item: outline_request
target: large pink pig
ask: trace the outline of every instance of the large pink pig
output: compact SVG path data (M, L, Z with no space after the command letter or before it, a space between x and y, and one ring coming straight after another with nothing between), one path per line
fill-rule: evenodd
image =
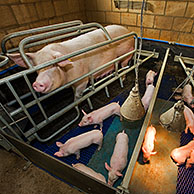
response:
M133 50L134 46L134 38L127 38L102 47L101 47L89 52L79 55L58 63L45 68L38 71L38 76L33 84L33 88L38 92L47 93L79 77L116 58L128 52ZM70 40L65 41L60 43L53 43L48 45L44 47L40 50L34 53L26 53L30 59L33 65L37 65L42 64L49 61L66 55L78 50L94 45L107 40L107 39L104 33L101 29L98 29L79 36ZM110 25L105 27L112 39L113 38L129 33L129 30L122 26L116 25ZM73 85L75 92L75 99L80 98L82 95L83 91L86 87L88 82L88 78L86 78ZM19 54L7 54L15 63L26 68L27 66ZM126 66L132 55L131 55L120 61L122 66ZM105 69L95 75L96 77L104 72L108 72L113 69L113 65L111 68Z
M80 127L95 124L100 124L100 128L104 127L103 126L103 120L104 120L114 114L120 116L120 106L118 102L113 102L96 110L91 112L92 113L86 114L82 109L82 111L84 115L80 123L79 124Z
M81 163L75 163L77 164L72 164L73 167L91 176L105 183L106 183L106 180L104 176L100 173L98 173L92 169Z
M153 152L154 148L154 143L156 139L155 137L156 133L156 129L151 125L151 126L147 128L144 138L144 141L142 146L143 156L143 162L145 163L150 160L150 156L153 155L154 155L158 152Z
M194 115L191 109L186 106L184 106L184 114L186 122L185 134L186 133L188 133L188 128L193 135L194 135Z
M178 148L173 149L171 153L171 157L172 159L176 164L177 165L181 165L185 163L186 161L190 156L191 151L194 149L194 140L191 141L187 144L184 146L182 146Z
M191 150L190 154L186 162L186 168L191 168L194 164L194 149L192 150Z
M154 88L153 84L149 84L146 89L145 93L141 100L142 100L142 103L144 107L145 111L146 111L149 106L151 100L154 92L155 86Z
M194 98L192 94L192 86L190 84L186 84L183 89L182 93L182 97L185 102L192 108L194 108Z
M147 88L149 84L153 84L154 82L154 78L157 74L157 73L151 70L150 69L146 75L146 86Z
M80 149L84 148L94 143L99 145L98 150L100 150L102 145L103 137L102 131L100 130L94 130L87 132L72 138L71 138L68 140L63 144L60 142L56 142L56 145L60 148L59 151L54 154L55 155L59 157L65 157L72 154L76 154L76 159L79 159L80 157Z
M111 157L110 163L110 167L105 161L105 168L109 171L108 174L108 184L112 186L114 183L118 178L118 177L123 176L121 173L126 166L127 165L128 147L128 136L124 131L120 133L119 132L116 138L116 142L113 153Z

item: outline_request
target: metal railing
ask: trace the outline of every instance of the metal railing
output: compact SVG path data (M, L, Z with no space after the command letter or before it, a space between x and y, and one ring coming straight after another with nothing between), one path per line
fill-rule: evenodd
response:
M15 99L14 101L18 103L19 107L14 110L10 112L6 111L5 112L12 121L7 121L2 116L0 119L4 126L0 128L5 132L8 129L14 133L16 127L19 132L20 132L21 136L26 138L29 143L35 138L42 142L48 141L65 129L78 119L80 115L78 105L85 100L88 100L90 107L92 107L90 100L91 96L102 89L105 88L108 97L108 90L107 86L111 83L118 79L119 79L122 87L123 85L121 77L134 69L137 65L135 64L131 67L127 66L120 69L118 69L118 61L134 53L135 58L138 51L137 48L137 41L138 41L136 33L131 33L112 39L110 37L106 29L99 24L95 23L90 23L88 24L83 24L75 26L68 27L53 31L27 37L22 40L19 45L19 50L22 56L29 68L25 70L1 79L0 82L0 86L5 85L9 90ZM107 63L76 79L71 81L51 92L47 94L40 96L33 89L29 77L32 73L36 71L64 60L93 50L129 37L135 37L135 49ZM77 51L45 63L37 66L33 66L24 51L25 48L36 45L36 41L39 43L43 40L42 39L50 41L53 40L53 36L65 38L70 36L76 36L84 32L90 31L92 29L100 28L105 34L107 40L99 43ZM42 104L43 101L64 89L68 88L77 82L87 77L91 82L91 86L85 89L85 93L82 98L78 99L50 116L49 117ZM41 129L67 112L75 107L76 110L76 115L74 119L70 122L65 125L48 137L43 139L36 133ZM15 89L12 82L18 80L16 79L23 78L30 94L18 95ZM115 66L115 71L111 74L101 80L94 82L94 74L112 65L113 63ZM43 116L44 120L36 123L33 118L29 111L29 109L35 105L39 107L40 112ZM32 126L31 128L24 132L22 128L19 126L18 122L27 119ZM159 55L154 51L149 54L145 51L146 58L140 62L142 63L150 58ZM22 99L29 95L34 98L30 102L24 103ZM23 117L18 120L13 119L15 116L22 113ZM7 36L2 45L5 45L5 42L11 37ZM15 33L18 35L19 33ZM15 37L14 35L11 36Z

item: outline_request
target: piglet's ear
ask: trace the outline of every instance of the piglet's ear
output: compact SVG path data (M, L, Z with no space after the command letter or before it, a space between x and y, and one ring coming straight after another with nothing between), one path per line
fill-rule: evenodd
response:
M158 152L154 151L156 152L151 152L151 155L154 155Z
M90 123L93 123L93 119L92 116L89 116L87 117Z
M56 142L56 144L59 148L60 147L63 145L61 142Z
M84 115L84 116L88 114L82 109L83 110L81 110Z
M63 157L63 154L61 152L57 152L53 155L60 157Z
M109 171L111 171L111 167L106 163L108 162L105 162L105 168Z
M64 67L68 65L72 65L72 63L70 59L69 59L56 63L59 65L57 66ZM59 52L55 51L53 54L54 59L59 58L63 56L65 55L63 55Z
M14 63L22 67L27 68L28 68L28 67L21 56L20 53L17 53L13 54L7 53L7 55L13 62L14 60ZM26 54L31 60L32 61L35 56L35 53L26 53Z
M119 176L124 176L118 171L116 171L116 175Z

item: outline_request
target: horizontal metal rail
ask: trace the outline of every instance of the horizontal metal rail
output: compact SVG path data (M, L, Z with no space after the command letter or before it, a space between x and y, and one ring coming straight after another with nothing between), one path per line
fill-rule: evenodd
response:
M165 57L162 65L158 79L150 104L146 115L139 135L134 149L128 166L127 169L125 176L121 184L121 188L123 188L126 190L128 189L129 185L129 183L131 179L138 156L142 145L146 130L150 123L153 110L156 99L159 89L164 71L168 57L170 49L169 47L166 51Z
M194 58L184 57L181 55L177 56L179 55L175 55L174 60L175 62L179 62L180 57L184 62L185 63L194 65Z
M17 103L19 103L20 107L10 113L11 118L12 117L22 112L24 112L28 119L32 123L32 128L22 134L30 141L36 138L41 142L47 141L53 137L70 125L68 124L64 126L56 132L49 137L45 139L40 138L36 132L71 109L75 107L77 111L77 115L70 124L75 121L79 117L80 113L79 114L78 104L87 99L90 103L89 97L103 88L105 88L108 97L108 92L107 85L118 79L121 79L121 77L136 67L136 65L130 68L129 67L125 67L118 70L118 66L117 62L126 57L132 54L137 52L137 43L138 39L136 34L133 32L111 39L107 31L100 24L94 23L76 26L69 28L57 30L32 36L25 38L20 42L19 47L20 52L25 61L29 66L30 68L10 76L4 78L0 80L0 84L6 84L15 97ZM52 65L56 63L87 52L104 46L123 39L130 37L131 36L135 37L135 46L134 50L127 53L111 61L80 77L45 95L38 97L36 91L35 93L33 89L27 75L45 67ZM87 29L91 30L91 28L98 28L102 29L106 36L108 40L102 42L74 52L59 58L37 66L32 66L29 61L24 52L25 45L26 46L32 45L36 41L47 38L47 40L50 40L50 37L54 36L63 37L65 32L67 36L71 34L75 35L77 33ZM86 89L85 91L89 92L81 98L75 101L64 108L63 108L56 113L48 117L44 109L41 104L41 102L49 97L62 90L71 86L84 78L90 79L93 85ZM23 76L25 81L30 91L31 95L35 99L24 105L21 99L23 96L19 97L16 93L11 83L14 80ZM112 65L115 64L115 71L114 73L95 83L94 80L94 74ZM37 124L36 124L27 109L35 105L37 105L45 120ZM149 52L145 52L144 56L148 56L146 59L142 60L142 64L146 60L147 60L151 57L157 57L159 54L154 51L149 56ZM70 33L75 31L76 33ZM105 81L107 83L101 83ZM12 124L16 124L13 121Z
M28 66L31 67L33 66L30 61L27 57L24 51L24 48L27 43L32 42L46 38L52 37L53 36L60 35L65 33L69 33L78 30L82 30L94 27L97 27L101 29L105 34L108 40L111 40L111 38L106 29L101 25L97 23L91 23L87 24L84 24L82 25L69 28L62 29L54 31L53 31L46 33L36 35L25 38L20 42L19 46L19 50L21 54L22 57ZM66 59L67 58L63 59L63 57L58 58L63 60L56 61L54 60L50 61L50 65L54 64L54 63L62 61ZM80 54L86 52L83 48L82 51ZM75 56L78 55L77 53ZM95 50L95 47L94 48Z
M58 115L52 115L49 119L49 120L53 120L57 119L54 117L57 117L63 115L65 111L66 112L70 110L82 102L90 97L94 94L96 93L105 87L118 79L124 75L135 69L137 66L138 65L133 65L133 66L127 69L122 72L116 77L114 77L101 85L96 88L95 89L95 90L88 93L81 98L74 102L69 105L62 110L61 110L56 114ZM26 132L25 135L28 139L33 140L35 138L34 135L34 131L37 129L32 128L32 129ZM39 123L37 126L39 129L39 124L41 127L46 126L46 124L45 122L41 122L43 123ZM147 61L151 56L150 56L145 59L144 59L140 65L144 63L143 62ZM152 56L154 55L153 53Z
M73 21L67 22L56 24L55 24L47 26L40 27L27 30L15 32L13 33L11 33L5 36L4 37L1 42L1 47L4 54L8 53L7 52L6 46L6 42L11 39L17 37L31 34L36 33L44 32L52 30L61 29L59 28L69 27L77 25L81 25L83 24L81 20L77 20Z

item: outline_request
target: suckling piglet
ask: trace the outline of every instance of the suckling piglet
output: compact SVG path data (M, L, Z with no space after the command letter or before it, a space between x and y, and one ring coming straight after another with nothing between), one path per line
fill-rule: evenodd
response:
M100 173L98 173L92 169L81 163L76 163L78 164L72 164L73 167L91 176L105 183L106 183L106 180L104 176Z
M148 110L149 105L153 95L155 87L154 88L153 84L151 84L147 86L145 93L141 100L142 100L142 103L146 112L147 108Z
M154 78L157 74L157 73L151 70L150 69L146 75L146 88L149 84L153 84L154 82Z
M100 150L102 145L103 138L103 134L101 130L94 130L87 132L69 139L64 144L60 142L56 142L56 145L59 147L59 151L54 154L56 156L61 157L65 157L69 155L74 154L76 155L76 159L79 159L80 157L80 149L87 147L92 144L97 144L99 145L98 150Z
M127 165L128 147L128 136L124 131L120 133L119 132L116 138L116 142L113 153L111 157L110 163L110 167L105 161L105 168L109 171L108 174L108 184L112 186L117 179L121 176L123 176L121 173L126 166Z
M114 102L93 111L91 113L87 114L82 110L82 111L84 115L80 123L79 124L80 127L95 124L100 124L100 128L104 127L103 126L103 120L104 120L114 114L120 116L120 106L118 102Z
M194 98L192 94L192 86L190 84L186 84L183 89L182 96L183 100L192 108L194 108L194 101L193 103L194 99Z
M192 166L193 164L194 166L194 149L192 150L191 151L189 157L186 162L186 168L191 168Z
M154 148L154 143L156 139L155 137L156 133L156 130L152 125L148 127L145 134L143 143L142 147L143 155L143 162L145 163L150 160L150 156L153 155L154 155L158 152L153 152Z
M186 122L185 134L186 133L188 133L188 128L193 135L194 133L194 115L191 109L186 106L184 106L184 114Z
M189 157L191 152L194 148L194 140L191 141L187 144L178 148L173 149L170 156L171 156L171 159L177 164L175 165L180 165L184 164Z

